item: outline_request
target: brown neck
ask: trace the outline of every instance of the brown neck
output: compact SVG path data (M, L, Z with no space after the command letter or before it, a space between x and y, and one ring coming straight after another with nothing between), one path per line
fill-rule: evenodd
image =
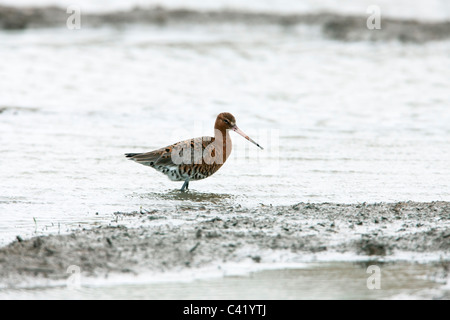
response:
M231 152L232 146L231 138L230 137L229 132L225 127L218 125L217 121L216 121L214 138L215 136L215 141L218 150L222 150L223 159L223 163L225 163Z

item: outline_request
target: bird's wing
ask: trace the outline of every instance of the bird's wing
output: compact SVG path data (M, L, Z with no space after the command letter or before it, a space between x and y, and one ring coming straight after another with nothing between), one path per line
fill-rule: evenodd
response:
M159 166L170 167L185 164L202 164L203 153L205 149L215 139L211 137L201 137L182 141L169 146L146 153L130 154L126 154L127 158L135 161L141 164L153 167L161 167Z

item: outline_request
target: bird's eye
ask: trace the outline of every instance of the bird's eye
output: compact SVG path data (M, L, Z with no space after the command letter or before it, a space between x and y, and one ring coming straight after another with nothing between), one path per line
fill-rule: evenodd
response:
M230 122L226 119L224 119L224 122L228 124L230 124Z

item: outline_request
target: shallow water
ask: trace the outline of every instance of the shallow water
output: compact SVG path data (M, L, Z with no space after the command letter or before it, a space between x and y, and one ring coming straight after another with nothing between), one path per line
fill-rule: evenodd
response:
M129 279L119 284L90 284L79 287L64 286L49 288L19 289L6 291L0 289L0 299L142 299L213 300L220 299L243 300L330 299L447 299L450 291L444 289L444 284L435 281L434 277L439 269L433 266L407 263L391 263L378 265L380 277L375 280L368 278L374 274L367 268L372 265L378 266L376 262L357 262L351 263L335 262L333 263L309 263L297 268L287 269L264 270L242 274L226 275L220 278L200 279L189 281L167 281L161 280L149 282ZM376 282L380 287L374 286Z
M419 201L450 200L450 149L448 73L450 42L439 42L422 45L391 43L346 43L305 37L302 30L264 26L254 27L216 25L205 31L197 25L185 28L133 27L118 30L113 28L82 30L76 33L61 29L47 29L0 33L0 56L9 63L0 65L0 107L0 136L1 146L0 175L2 180L0 242L6 244L17 235L26 236L47 230L62 231L79 224L110 220L113 212L176 206L192 202L210 206L212 198L228 203L252 206L260 204L287 205L302 201L321 202L365 202L411 200ZM148 151L188 138L211 134L215 116L222 111L232 112L243 130L266 148L260 150L237 135L232 136L234 149L225 166L211 178L190 184L194 194L178 196L173 192L181 186L149 168L130 162L123 157L123 153Z

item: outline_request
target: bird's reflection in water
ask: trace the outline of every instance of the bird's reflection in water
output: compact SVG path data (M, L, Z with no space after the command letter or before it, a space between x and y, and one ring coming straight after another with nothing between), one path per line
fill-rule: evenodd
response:
M199 191L190 190L186 192L182 192L178 189L174 189L163 193L156 192L141 194L137 195L144 199L148 199L161 200L191 202L207 204L230 204L234 202L236 195L220 193L198 192Z

